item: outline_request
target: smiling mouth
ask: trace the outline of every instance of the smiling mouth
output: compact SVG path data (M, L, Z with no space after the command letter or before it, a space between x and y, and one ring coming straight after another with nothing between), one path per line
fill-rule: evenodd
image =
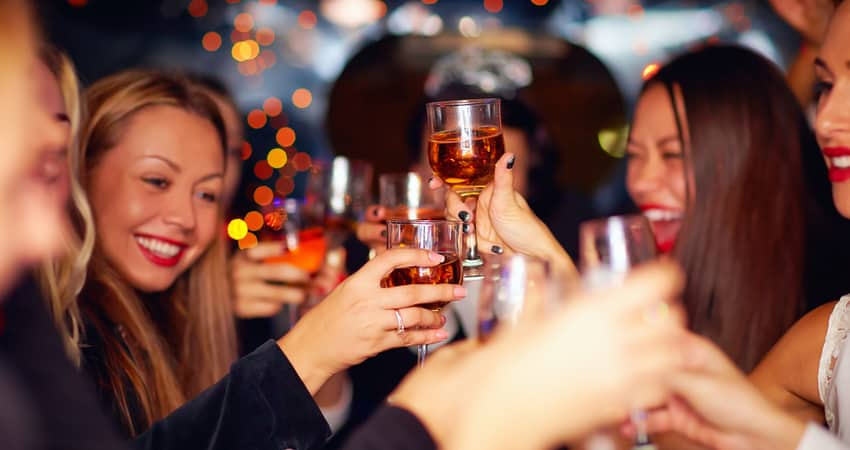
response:
M675 245L681 225L683 215L681 211L657 208L647 208L642 211L645 217L649 220L656 242L656 247L659 253L667 253L671 251Z
M183 244L171 242L151 236L135 235L135 239L143 255L150 261L159 266L171 267L177 264L187 246Z

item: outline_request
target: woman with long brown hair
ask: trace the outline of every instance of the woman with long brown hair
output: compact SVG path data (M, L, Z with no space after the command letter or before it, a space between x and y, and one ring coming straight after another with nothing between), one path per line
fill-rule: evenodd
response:
M85 328L81 344L83 364L129 435L138 434L214 384L198 398L173 413L185 420L197 416L206 435L224 432L220 427L242 423L247 429L229 431L240 438L272 439L268 433L255 430L265 427L285 436L275 438L299 447L315 445L325 438L326 426L310 396L333 374L385 348L444 340L441 316L414 306L432 298L451 300L465 295L460 286L422 286L380 289L380 279L395 266L435 264L428 252L404 250L375 261L347 280L277 343L271 341L233 366L228 377L216 384L236 359L235 333L219 232L225 136L217 107L204 91L178 76L142 71L126 71L95 83L86 93L89 116L81 130L80 178L88 192L98 233L88 275L78 302ZM255 412L262 417L239 417L237 397L248 397L266 406ZM398 332L400 319L408 330Z

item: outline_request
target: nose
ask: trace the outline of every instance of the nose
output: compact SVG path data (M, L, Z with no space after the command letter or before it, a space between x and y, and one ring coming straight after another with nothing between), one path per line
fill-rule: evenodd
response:
M829 94L822 98L818 106L815 123L815 129L819 140L822 145L827 145L838 140L842 135L846 136L850 135L850 92L850 81L841 82L835 83ZM846 144L848 139L846 137L841 141Z
M641 159L633 159L629 160L627 168L627 188L633 201L639 203L653 193L658 191L662 185L663 175L663 169L660 159L648 156Z
M193 194L190 189L189 192L180 192L180 189L174 189L167 201L166 208L166 212L164 216L164 221L168 224L180 228L180 232L187 232L193 230L198 222L193 200Z

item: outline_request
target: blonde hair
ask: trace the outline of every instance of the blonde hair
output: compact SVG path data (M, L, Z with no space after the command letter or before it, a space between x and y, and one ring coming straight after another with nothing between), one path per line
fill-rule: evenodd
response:
M44 262L36 271L36 276L43 292L48 300L48 306L65 343L66 350L70 358L76 365L80 365L80 350L79 345L83 332L82 320L76 299L84 286L87 267L91 257L95 242L94 221L91 209L79 179L80 162L79 139L80 124L83 114L79 92L79 84L73 64L66 55L50 45L43 44L39 51L39 59L49 70L58 82L71 128L67 158L69 169L70 201L69 208L76 231L63 240L66 247L62 257L55 260Z
M113 268L96 245L89 271L89 279L80 297L80 306L87 322L102 340L102 346L97 349L106 369L101 382L111 388L122 419L132 435L140 432L222 377L236 358L236 338L226 274L226 254L223 240L219 237L169 289L161 294L163 302L144 303L137 292ZM104 153L117 145L130 118L145 108L158 105L173 106L198 115L214 124L224 153L226 139L222 120L214 102L207 94L180 76L150 71L131 70L110 76L92 85L85 93L89 114L81 135L81 178L85 184ZM144 417L134 416L130 404L138 407ZM155 309L161 303L162 310Z

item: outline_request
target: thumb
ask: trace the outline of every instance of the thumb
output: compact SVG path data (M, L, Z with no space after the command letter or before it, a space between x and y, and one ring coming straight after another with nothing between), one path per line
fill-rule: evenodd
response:
M497 162L494 175L492 201L494 205L506 206L515 204L515 200L513 184L513 174L512 170L515 160L515 155L507 151Z

